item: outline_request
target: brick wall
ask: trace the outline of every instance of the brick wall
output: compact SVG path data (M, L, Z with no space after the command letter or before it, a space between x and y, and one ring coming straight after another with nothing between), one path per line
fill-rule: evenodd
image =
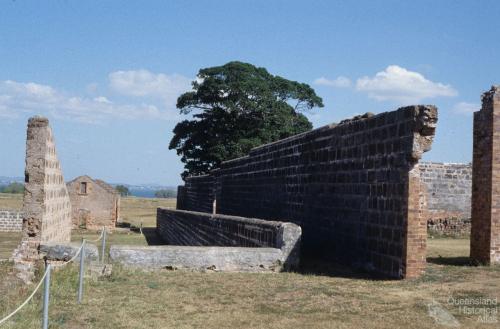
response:
M482 95L482 107L480 111L474 113L473 156L472 203L471 252L471 258L477 262L487 264L500 263L500 137L500 87L496 86Z
M284 255L285 268L293 267L298 264L300 246L301 228L294 224L276 221L268 221L252 218L221 215L213 215L208 213L157 208L157 232L168 245L197 246L251 247L264 247L281 249Z
M38 259L38 247L40 243L53 242L69 242L71 234L71 205L59 162L57 156L54 137L47 118L34 117L29 119L27 130L26 153L25 184L25 191L23 201L23 238L19 247L14 253L14 260L19 261L25 261L29 262Z
M427 197L428 213L429 219L436 223L440 220L455 218L460 219L469 219L471 212L472 174L472 164L420 162L419 165L421 180L425 185L427 190Z
M0 210L0 232L18 232L22 230L23 213L15 210Z
M200 189L192 178L186 180L184 195L192 195L191 204L212 204L214 189L217 201L217 213L274 220L279 219L293 222L301 226L303 231L303 250L305 257L319 257L333 259L392 277L415 277L421 274L425 265L426 227L425 208L425 188L421 183L417 163L423 152L430 149L437 119L437 109L431 106L411 106L373 116L368 114L327 126L253 149L248 156L222 163L220 169L211 175L215 181L213 189L206 193L189 193ZM181 202L185 209L189 209L187 197Z

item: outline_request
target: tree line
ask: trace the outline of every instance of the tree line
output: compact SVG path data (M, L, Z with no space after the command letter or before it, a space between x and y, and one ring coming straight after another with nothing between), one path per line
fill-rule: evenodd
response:
M5 193L20 194L24 193L24 184L16 182L14 182L7 185L1 186L0 187L0 193Z

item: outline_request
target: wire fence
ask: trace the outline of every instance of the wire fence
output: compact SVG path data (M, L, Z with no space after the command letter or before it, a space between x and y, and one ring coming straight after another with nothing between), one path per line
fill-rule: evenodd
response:
M47 263L44 274L43 274L32 293L13 311L6 316L0 319L0 326L4 324L30 302L44 282L43 307L42 329L48 329L48 313L50 298L50 286L51 272L52 268L59 268L75 261L80 255L79 277L79 281L77 301L80 305L83 297L83 284L85 260L85 247L87 240L82 238L82 242L75 255L68 260L58 264L53 264ZM88 240L88 242L97 242L102 239L102 244L101 262L104 263L104 255L106 240L106 229L104 226L98 239Z

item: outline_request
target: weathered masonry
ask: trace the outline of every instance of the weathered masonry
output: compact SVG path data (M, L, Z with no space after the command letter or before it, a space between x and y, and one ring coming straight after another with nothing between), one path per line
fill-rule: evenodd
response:
M430 149L437 120L437 109L432 106L412 106L376 115L368 114L317 129L253 149L248 156L222 163L220 169L201 179L204 183L213 178L212 188L205 193L198 182L200 178L187 178L178 202L184 210L190 210L197 204L211 205L216 197L217 213L274 220L279 219L289 221L301 226L303 231L302 242L303 254L307 257L316 256L333 259L392 277L417 277L424 271L426 240L425 189L420 180L420 172L417 164L422 154Z
M67 183L67 187L69 194L72 207L72 220L74 228L81 227L91 230L100 230L104 226L110 229L114 229L119 215L120 195L113 187L101 180L95 179L85 175L78 177Z
M471 210L472 171L472 164L421 162L419 165L421 180L425 185L427 189L427 200L428 218L436 220L454 218L470 218Z
M22 212L21 212L14 210L8 210L0 209L0 232L18 232L22 230L22 222L23 216Z
M258 219L223 215L214 215L206 213L158 208L157 213L157 233L168 245L206 246L245 247L260 248L264 247L281 249L283 255L281 261L286 269L297 267L299 263L301 228L295 224L277 221L267 221Z
M500 263L500 86L495 86L482 95L482 109L474 113L473 154L472 200L471 257L476 262L487 264Z
M23 216L22 239L21 244L14 253L14 259L18 262L29 262L38 259L38 248L41 243L56 242L69 242L71 233L71 206L59 161L57 156L53 134L47 118L33 117L28 120L26 151L25 188L23 203Z
M215 199L215 179L214 175L203 175L199 176L193 176L186 180L185 186L178 186L177 209L184 209L194 211L210 213L213 211L213 202Z
M429 234L460 237L461 236L469 236L471 228L471 203L472 181L472 164L422 162L419 165L421 181L426 187L427 213L427 226Z
M300 227L292 223L281 222L206 213L158 208L157 213L157 233L168 245L147 247L139 246L112 246L110 250L110 259L126 266L148 268L186 269L203 271L276 272L297 267L299 258L301 231Z

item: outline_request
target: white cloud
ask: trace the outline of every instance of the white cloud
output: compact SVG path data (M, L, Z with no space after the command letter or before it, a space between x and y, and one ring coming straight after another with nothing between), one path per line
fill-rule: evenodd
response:
M8 80L4 81L0 81L0 117L7 118L15 118L24 113L51 115L57 118L87 123L101 123L106 120L115 119L175 119L178 115L172 109L160 110L156 105L150 104L117 104L110 101L106 96L100 96L92 98L70 95L68 95L50 86L31 82L25 83Z
M119 71L113 72L109 74L110 87L115 91L126 96L143 97L155 97L163 99L169 99L173 96L176 97L187 90L191 90L191 79L190 79L178 74L167 75L162 73L153 73L147 70L141 69L142 70Z
M387 67L384 71L379 72L373 77L363 77L357 80L356 85L356 89L360 91L367 92L369 97L381 101L394 101L403 104L411 104L418 103L424 99L439 97L452 97L458 94L456 90L449 85L428 80L420 73L411 71L396 65L392 65Z
M466 115L470 115L474 112L480 110L481 105L474 103L460 102L456 104L455 105L452 110L454 113Z
M332 80L322 77L315 79L313 83L316 85L341 88L346 88L351 86L351 81L348 77L340 76L333 80Z
M111 104L111 101L104 96L98 96L100 97L96 97L95 96L94 101L101 103L104 103Z

